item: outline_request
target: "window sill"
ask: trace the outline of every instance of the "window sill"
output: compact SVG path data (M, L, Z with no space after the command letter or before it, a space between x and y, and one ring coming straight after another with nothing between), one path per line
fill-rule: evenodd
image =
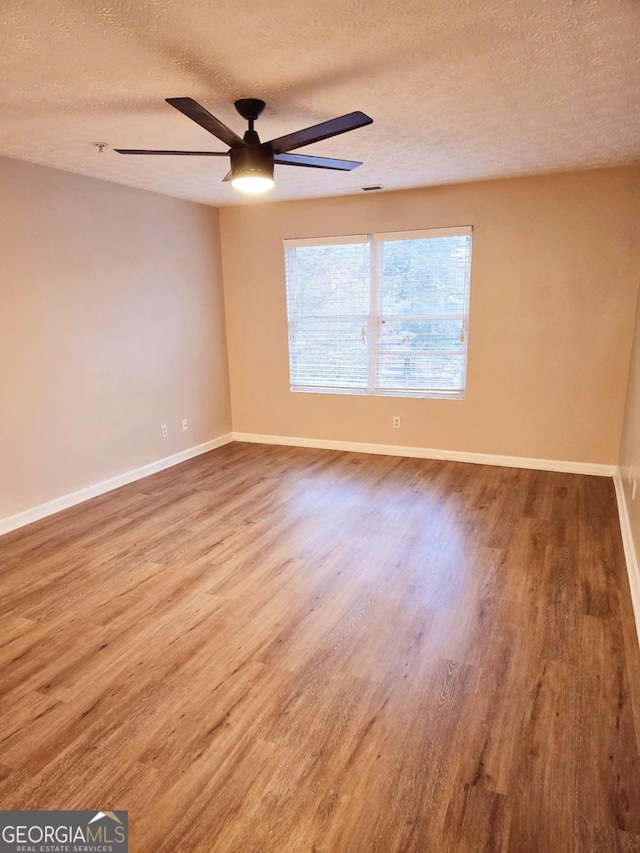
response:
M458 391L434 390L425 391L415 390L377 389L373 391L366 389L353 389L320 387L290 386L290 391L296 393L326 394L334 395L388 397L452 400L465 400L465 390Z

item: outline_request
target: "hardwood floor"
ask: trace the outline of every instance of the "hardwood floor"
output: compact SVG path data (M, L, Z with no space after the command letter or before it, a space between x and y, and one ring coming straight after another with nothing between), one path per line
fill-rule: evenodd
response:
M491 851L578 853L640 850L640 661L611 480L593 477L336 452L233 444L0 538L0 808L128 809L132 853L300 853Z

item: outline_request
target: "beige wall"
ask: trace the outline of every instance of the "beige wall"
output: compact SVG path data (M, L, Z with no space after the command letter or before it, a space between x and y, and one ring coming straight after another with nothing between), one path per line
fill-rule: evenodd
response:
M231 428L217 210L30 164L0 158L0 519L221 435ZM161 423L170 425L169 439L161 438ZM189 418L190 431L181 432L181 418Z
M633 222L640 196L640 170L625 168L333 199L225 208L220 213L235 430L245 432L369 442L615 464L622 422L640 249ZM231 428L217 210L25 163L0 159L0 519L224 434ZM468 390L465 402L298 394L289 392L282 238L432 227L473 224L474 237ZM640 422L640 379L634 366L621 459L631 462ZM170 438L161 439L160 424L170 424ZM402 430L390 426L394 414L402 416ZM189 418L190 431L180 431L181 418Z
M220 211L234 429L242 432L381 443L607 464L617 462L637 281L639 243L633 220L640 200L640 169L620 168L372 195L227 208ZM282 239L286 238L451 226L474 226L467 396L464 401L450 401L291 393L289 389L285 290ZM402 417L402 429L392 429L392 415Z
M635 331L629 373L626 403L620 449L619 465L624 489L626 505L636 551L636 556L640 558L638 550L640 546L640 299L636 311ZM632 501L633 479L637 480L636 495ZM628 481L631 474L631 483Z

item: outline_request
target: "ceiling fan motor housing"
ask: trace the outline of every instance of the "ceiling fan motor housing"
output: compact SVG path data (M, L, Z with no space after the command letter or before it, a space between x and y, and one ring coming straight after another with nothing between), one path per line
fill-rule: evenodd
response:
M229 153L230 159L232 176L239 174L247 175L249 173L254 173L257 175L273 177L274 173L274 157L273 152L263 146L240 148L239 147L231 149Z

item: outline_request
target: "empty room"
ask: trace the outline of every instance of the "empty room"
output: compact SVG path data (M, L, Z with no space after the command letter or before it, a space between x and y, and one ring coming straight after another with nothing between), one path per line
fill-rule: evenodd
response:
M627 853L640 850L640 402L640 5L632 0L549 0L274 2L6 0L0 17L0 853L501 853Z

